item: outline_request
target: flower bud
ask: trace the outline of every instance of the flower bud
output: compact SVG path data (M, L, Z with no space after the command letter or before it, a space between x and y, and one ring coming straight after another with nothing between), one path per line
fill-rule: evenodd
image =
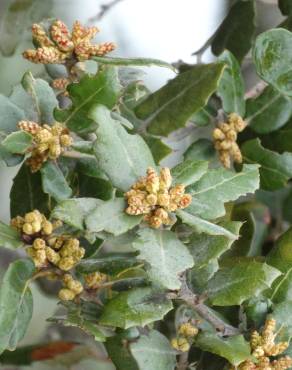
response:
M33 243L33 248L37 250L38 249L44 249L46 246L46 244L44 240L40 238L36 238Z
M75 293L69 289L66 288L62 288L59 292L59 296L60 300L65 301L70 301L74 299L75 297Z

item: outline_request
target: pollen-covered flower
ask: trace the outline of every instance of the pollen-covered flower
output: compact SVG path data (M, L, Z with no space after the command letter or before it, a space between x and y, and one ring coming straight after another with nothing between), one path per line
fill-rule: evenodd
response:
M147 170L147 175L138 180L125 195L128 205L125 212L131 215L144 215L144 219L152 228L158 228L162 225L171 225L174 221L170 214L180 208L185 208L189 206L192 200L191 194L185 194L185 186L180 184L171 187L172 179L169 168L162 168L159 175L156 172L153 168L149 167Z
M41 126L36 123L32 121L27 121L23 120L18 123L18 126L20 129L29 133L33 136L33 141L32 145L29 149L30 157L26 161L26 163L30 168L32 172L37 172L48 159L55 160L64 153L67 148L73 144L73 140L69 133L69 130L57 122L51 126L45 124Z
M59 20L55 20L51 25L47 31L41 24L34 24L32 27L32 37L37 48L24 51L23 57L34 63L49 64L62 64L69 60L84 61L89 59L93 56L103 56L115 49L115 43L109 42L98 44L92 44L91 41L99 31L97 27L83 27L80 22L76 21L73 26L72 34L63 22Z
M227 123L220 123L217 128L214 129L213 134L214 144L215 148L218 152L221 163L227 168L231 168L231 160L237 163L242 163L242 157L241 152L237 143L237 134L242 131L243 131L246 126L246 122L238 115L235 112L229 115Z
M66 273L63 277L62 281L64 286L59 292L59 298L64 301L68 301L72 300L78 295L82 293L83 289L82 283L79 281L74 279L71 274Z

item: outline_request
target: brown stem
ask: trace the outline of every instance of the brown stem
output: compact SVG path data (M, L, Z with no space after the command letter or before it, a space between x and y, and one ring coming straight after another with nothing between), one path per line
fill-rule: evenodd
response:
M181 354L180 353L176 368L178 370L185 370L187 369L189 364L188 362L188 358L189 352L185 352Z
M263 81L260 81L248 91L246 92L245 97L247 99L254 98L258 96L265 88L267 85L267 83Z

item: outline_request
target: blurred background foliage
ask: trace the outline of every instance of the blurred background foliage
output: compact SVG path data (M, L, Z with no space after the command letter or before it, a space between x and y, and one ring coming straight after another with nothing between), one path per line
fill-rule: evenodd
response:
M29 70L36 76L46 77L43 65L33 65L22 58L21 54L24 49L31 46L30 28L32 23L40 21L45 18L60 18L70 26L77 18L84 24L100 26L101 33L97 36L97 40L117 42L118 47L114 55L126 57L140 56L158 58L171 63L180 60L190 63L196 63L196 57L191 55L195 50L199 49L212 34L221 22L233 0L206 0L202 1L184 0L121 0L117 1L95 0L0 0L0 93L9 95L13 86L19 82L25 71ZM26 345L48 340L56 340L63 338L77 342L85 337L77 330L49 327L45 320L52 315L57 300L41 293L38 287L34 287L34 300L39 303L35 306L34 316L27 334L22 343ZM53 361L35 363L24 368L45 370L50 368L61 369L106 370L113 369L101 347L97 348L91 343L93 350L88 352L88 359L79 361L89 348L78 345L74 351L75 355L64 355ZM258 23L257 32L279 24L282 18L274 0L257 0ZM2 221L8 221L10 217L8 196L14 174L18 171L18 168L7 168L0 164L1 181L0 186L0 217ZM150 88L155 89L162 85L169 78L173 77L172 72L166 69L147 69L146 83ZM256 82L253 68L247 60L243 66L248 89ZM2 271L12 258L7 251L1 254L0 266ZM203 61L209 61L213 58L209 50L204 56ZM106 9L107 3L116 3L110 8ZM6 369L5 364L0 369Z

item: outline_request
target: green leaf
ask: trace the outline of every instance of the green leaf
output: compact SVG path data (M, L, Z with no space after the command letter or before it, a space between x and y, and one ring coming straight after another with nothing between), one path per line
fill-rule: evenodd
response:
M213 142L210 141L206 139L198 139L198 140L191 144L185 152L184 155L184 159L187 160L193 160L197 161L204 160L209 160L209 161L215 158L215 151Z
M278 238L274 247L270 252L267 257L267 263L268 263L283 272L288 272L290 269L292 265L292 253L291 249L292 237L292 228L290 227L289 229Z
M117 66L134 66L149 67L154 66L158 67L162 67L170 69L176 73L176 69L173 65L163 61L157 59L145 58L128 58L106 57L96 57L96 56L91 58L91 59L100 63L101 64L106 64Z
M59 202L68 198L72 195L72 190L69 186L61 170L58 165L51 161L48 161L43 165L41 169L42 183L43 191L51 196L58 202Z
M275 319L277 324L277 329L279 330L279 334L277 336L277 340L280 341L290 341L292 337L292 322L291 318L292 300L289 300L285 301L275 305L272 314L273 319Z
M271 86L267 86L264 90L260 95L255 98L247 100L247 104L246 121L251 128L257 133L264 134L275 131L284 125L288 121L292 114L291 102L292 102L290 98L282 94Z
M292 14L292 1L290 0L278 0L278 5L283 15L288 15Z
M18 131L10 134L3 140L1 144L8 152L13 153L20 154L24 154L28 149L31 146L33 138L32 137L29 133L22 131Z
M15 217L18 215L22 215L35 209L37 209L44 214L48 214L48 196L42 190L41 176L40 172L34 173L32 174L29 167L24 163L13 180L13 184L10 193L10 209L11 217Z
M35 79L31 73L28 72L24 74L22 81L22 86L26 92L30 95L33 109L37 113L38 121L43 124L49 124L54 122L53 112L58 104L55 94L53 90L45 80L39 79Z
M68 86L67 89L73 104L68 108L63 110L55 109L55 118L59 121L64 122L70 130L79 133L86 133L94 131L96 129L96 125L93 121L92 117L88 118L88 113L92 107L98 104L102 104L111 109L116 103L120 93L120 86L117 74L117 70L113 67L109 67L99 72L94 76L86 75L81 79L79 83L74 83Z
M227 50L220 55L219 60L220 61L226 64L222 77L219 83L217 92L222 101L224 111L227 113L231 113L235 112L244 118L245 112L245 108L244 91L245 91L243 78L241 74L240 66L238 62L231 52Z
M228 230L221 226L210 222L203 219L195 216L185 211L181 210L177 210L176 213L177 214L179 218L181 218L182 222L190 226L198 233L204 233L210 235L222 235L227 237L232 240L237 239L238 235L234 234Z
M157 164L163 159L173 152L172 151L171 148L164 143L161 139L149 135L145 135L144 138L147 144L150 149L154 159Z
M216 32L212 41L212 51L215 55L219 55L226 49L230 51L240 62L248 52L251 47L253 38L255 31L255 0L246 0L244 1L238 1L234 3L226 17L221 24Z
M21 109L16 105L10 101L8 97L1 95L0 96L0 134L5 133L10 133L17 130L17 125L19 121L25 119L25 115L22 109Z
M176 365L176 353L171 347L166 337L159 332L155 330L151 330L150 332L144 335L141 335L139 339L130 344L130 351L132 354L138 365L139 370L159 369L160 370L174 370Z
M292 61L292 34L288 30L282 29L273 29L260 34L257 38L253 50L253 58L256 66L257 72L262 79L269 83L285 95L292 96L291 85L292 73L290 68Z
M272 286L271 291L271 295L269 295L270 299L275 303L280 303L285 301L292 300L292 268L289 269L289 270L275 280Z
M237 335L227 338L221 338L217 335L212 333L202 332L197 336L195 344L204 351L210 352L218 355L227 359L232 365L237 366L242 362L249 358L251 351L249 343L244 339L243 335Z
M20 237L20 234L12 227L0 222L0 247L2 247L10 249L15 249L23 246L23 243Z
M174 167L171 171L173 178L175 184L182 184L186 186L190 185L195 182L196 182L207 172L208 168L208 162L204 161L195 161L187 160L183 162Z
M166 299L163 294L154 293L150 288L138 288L127 292L123 292L108 302L104 307L103 313L99 321L101 325L106 325L123 328L129 328L135 326L143 326L162 319L172 308L172 304L170 300Z
M23 337L26 331L32 316L33 304L32 295L28 286L30 280L35 270L33 261L24 259L26 260L18 260L10 264L10 265L3 278L0 291L0 354L6 349L13 350L16 348L17 344Z
M253 139L245 142L241 148L242 154L245 162L252 163L257 163L261 165L259 170L260 174L260 178L261 188L265 190L276 190L281 188L285 186L287 182L292 176L292 153L287 153L279 154L275 152L271 151L267 149L262 146L259 139Z
M209 170L198 182L188 187L186 191L192 195L192 203L186 210L193 215L197 215L206 219L213 219L225 215L224 203L235 200L241 196L254 192L259 186L259 174L257 165L244 165L241 172L235 172L221 168L213 170Z
M193 260L188 250L180 240L176 236L173 232L165 230L154 230L147 228L138 231L138 237L133 244L134 249L140 252L139 258L147 262L149 266L147 269L149 275L153 283L172 290L179 289L181 285L179 277L180 274L194 265Z
M231 247L233 241L230 237L222 235L220 236L214 235L216 236L209 235L205 233L199 234L195 233L191 235L188 245L189 250L192 255L194 260L195 268L199 268L205 266L210 262L217 261L219 257ZM240 228L242 224L239 222L226 222L221 224L226 230L230 230L230 233L238 238Z
M98 163L99 168L104 171L114 186L124 191L128 191L131 186L136 182L139 177L145 176L147 168L151 166L155 168L155 164L151 152L141 137L137 135L132 135L127 132L118 121L112 119L109 111L106 107L99 105L94 108L89 116L98 123L98 127L96 131L97 138L94 144L94 150Z
M142 216L136 216L128 215L125 211L127 206L125 200L122 198L116 198L97 205L88 215L85 220L86 226L88 231L96 233L103 231L105 231L114 235L118 235L122 234L131 229L140 223L142 219Z
M92 198L77 198L75 199L71 199L63 201L57 205L54 209L52 213L52 217L61 220L67 224L77 229L82 230L85 228L85 224L84 224L86 216L96 209L97 206L103 203L101 200Z
M237 261L232 258L229 265L219 269L208 283L208 285L206 293L214 305L223 306L238 305L247 299L256 296L264 290L271 286L274 280L281 274L279 270L272 267L266 264L252 260L241 260Z
M184 126L191 116L205 106L212 93L216 90L218 81L222 74L225 65L220 64L206 64L197 65L185 72L180 74L169 82L159 90L150 95L136 107L135 112L138 118L144 121L143 123L148 129L149 133L157 135L166 136L170 133Z

